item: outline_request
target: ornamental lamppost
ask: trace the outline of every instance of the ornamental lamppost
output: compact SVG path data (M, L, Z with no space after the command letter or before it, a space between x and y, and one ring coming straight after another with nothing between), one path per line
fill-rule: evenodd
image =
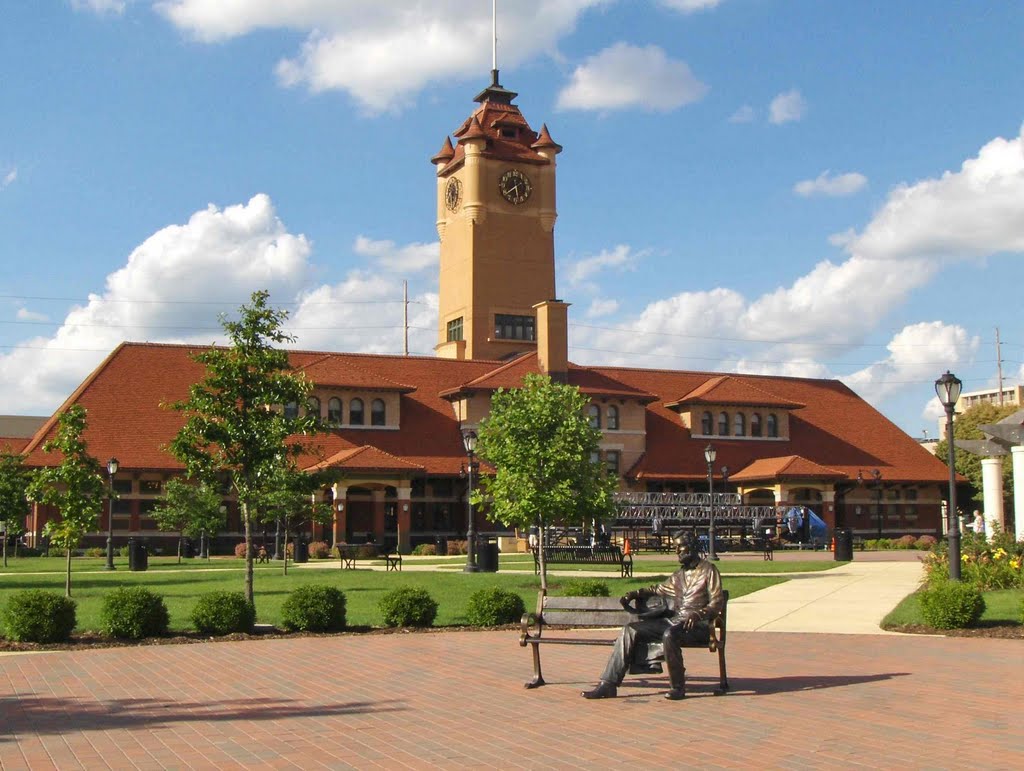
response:
M115 457L111 457L108 461L107 466L109 486L108 507L108 533L106 545L106 570L115 570L113 555L113 501L114 497L113 486L113 478L117 471L119 466L119 462Z
M713 498L713 466L717 454L715 448L709 443L704 451L704 456L707 464L709 497L709 538L708 559L714 561L718 560L715 543L715 514Z
M960 581L961 575L960 536L957 516L955 466L955 449L953 421L954 409L961 393L962 381L947 370L935 383L936 394L946 413L947 419L946 438L948 446L949 502L947 509L947 521L949 564L949 578L954 581Z
M471 429L462 429L462 436L464 447L468 458L467 487L467 516L468 520L467 541L467 561L463 572L478 572L479 568L476 559L476 553L474 517L473 507L471 499L473 490L473 475L475 470L479 468L479 464L475 460L475 451L477 440L477 433Z

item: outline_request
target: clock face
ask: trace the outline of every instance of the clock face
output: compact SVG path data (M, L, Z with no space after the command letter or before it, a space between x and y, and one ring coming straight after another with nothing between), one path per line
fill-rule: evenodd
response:
M520 171L515 169L511 169L503 173L499 181L499 189L503 197L512 204L518 205L526 201L530 196L532 189L531 183L527 176Z
M462 186L461 181L457 178L453 177L448 180L445 190L445 202L448 209L454 212L459 208L462 196Z

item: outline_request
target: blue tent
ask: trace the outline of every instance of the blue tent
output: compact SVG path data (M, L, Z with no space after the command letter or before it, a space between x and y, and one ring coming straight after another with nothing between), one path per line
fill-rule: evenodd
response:
M805 514L808 519L808 534L811 542L826 542L828 530L826 523L810 509L805 509Z

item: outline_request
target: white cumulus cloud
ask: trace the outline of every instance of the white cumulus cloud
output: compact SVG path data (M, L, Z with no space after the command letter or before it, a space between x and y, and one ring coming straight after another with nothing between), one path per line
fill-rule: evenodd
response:
M307 35L297 52L280 60L275 71L282 85L306 88L313 92L340 90L348 92L365 111L372 114L399 110L411 104L415 96L430 83L472 78L483 80L489 72L491 45L491 4L480 2L468 3L464 0L434 0L430 3L388 2L369 3L364 0L161 0L155 7L176 26L200 41L213 42L242 36L259 29L296 30ZM581 14L605 0L520 0L499 5L499 67L508 69L540 56L555 55L557 42L572 30Z
M608 316L618 311L620 304L617 300L610 298L594 298L585 313L586 317L590 319L598 318Z
M49 320L49 317L44 313L32 311L24 307L20 307L17 309L16 316L17 320L29 322L44 322Z
M673 9L681 11L685 13L692 13L704 10L712 9L718 6L723 0L660 0L661 5Z
M383 269L396 273L419 272L428 269L437 270L440 251L440 242L426 243L415 243L399 246L389 240L373 240L363 236L358 236L353 248L356 254L373 258Z
M127 4L127 0L71 0L72 9L80 11L87 11L102 15L109 14L120 15L124 13Z
M621 244L610 250L604 250L597 254L585 257L569 263L566 270L566 278L571 286L578 287L593 279L596 275L610 269L618 272L634 270L639 260L648 255L646 250L634 251L629 245Z
M850 172L832 176L830 171L826 170L813 179L803 180L795 184L793 189L795 194L805 197L823 196L832 197L840 197L854 194L866 187L868 179L863 174L856 172Z
M18 176L17 168L11 168L3 177L0 181L0 189L6 188L15 182Z
M890 193L885 204L860 234L851 234L844 243L847 251L873 260L916 259L922 256L958 259L973 258L1000 252L1024 252L1024 132L1013 139L995 138L982 147L977 156L966 160L958 171L947 171L939 177L899 186Z
M570 83L558 94L557 105L560 109L605 110L636 107L646 110L663 112L672 110L700 99L707 93L708 87L696 79L685 62L669 58L662 49L653 45L641 47L619 42L589 58L573 72Z
M799 90L794 89L781 93L774 97L769 106L769 119L770 123L777 125L801 120L806 112L807 106L805 101Z
M876 403L902 389L905 383L933 380L938 370L937 362L948 368L956 369L958 365L967 362L977 351L980 341L958 325L951 325L938 321L918 323L906 326L891 339L887 346L889 353L887 358L841 378L852 388L869 401Z
M744 105L739 108L729 117L728 122L731 123L748 123L753 122L756 116L755 110L749 105Z

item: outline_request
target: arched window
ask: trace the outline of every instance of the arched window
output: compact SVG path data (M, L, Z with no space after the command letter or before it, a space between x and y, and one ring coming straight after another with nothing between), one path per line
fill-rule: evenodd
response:
M350 400L349 415L349 425L364 425L364 408L363 401L359 398L354 398Z
M610 430L619 430L619 410L617 406L609 405L606 413L607 423L607 428Z
M314 396L312 396L307 399L306 414L312 417L319 423L321 418L321 402L319 398Z
M342 402L340 398L334 397L328 401L328 423L333 426L341 426L343 419Z
M778 438L778 421L775 414L768 414L766 422L767 436L770 438Z
M290 402L284 406L284 416L286 419L295 420L298 416L298 406L296 402Z
M371 425L376 426L382 426L386 425L386 410L384 401L380 399L374 399L371 404Z
M600 408L595 404L590 404L587 409L588 421L590 428L601 428L601 421Z
M759 413L753 413L750 422L750 435L753 437L762 437L762 432L761 417Z
M734 415L733 422L733 436L745 436L746 432L746 418L745 413L739 412Z
M722 436L729 436L729 417L727 412L720 412L718 418L718 434Z
M702 414L701 423L701 431L703 435L708 436L713 435L713 418L711 413L706 411Z

